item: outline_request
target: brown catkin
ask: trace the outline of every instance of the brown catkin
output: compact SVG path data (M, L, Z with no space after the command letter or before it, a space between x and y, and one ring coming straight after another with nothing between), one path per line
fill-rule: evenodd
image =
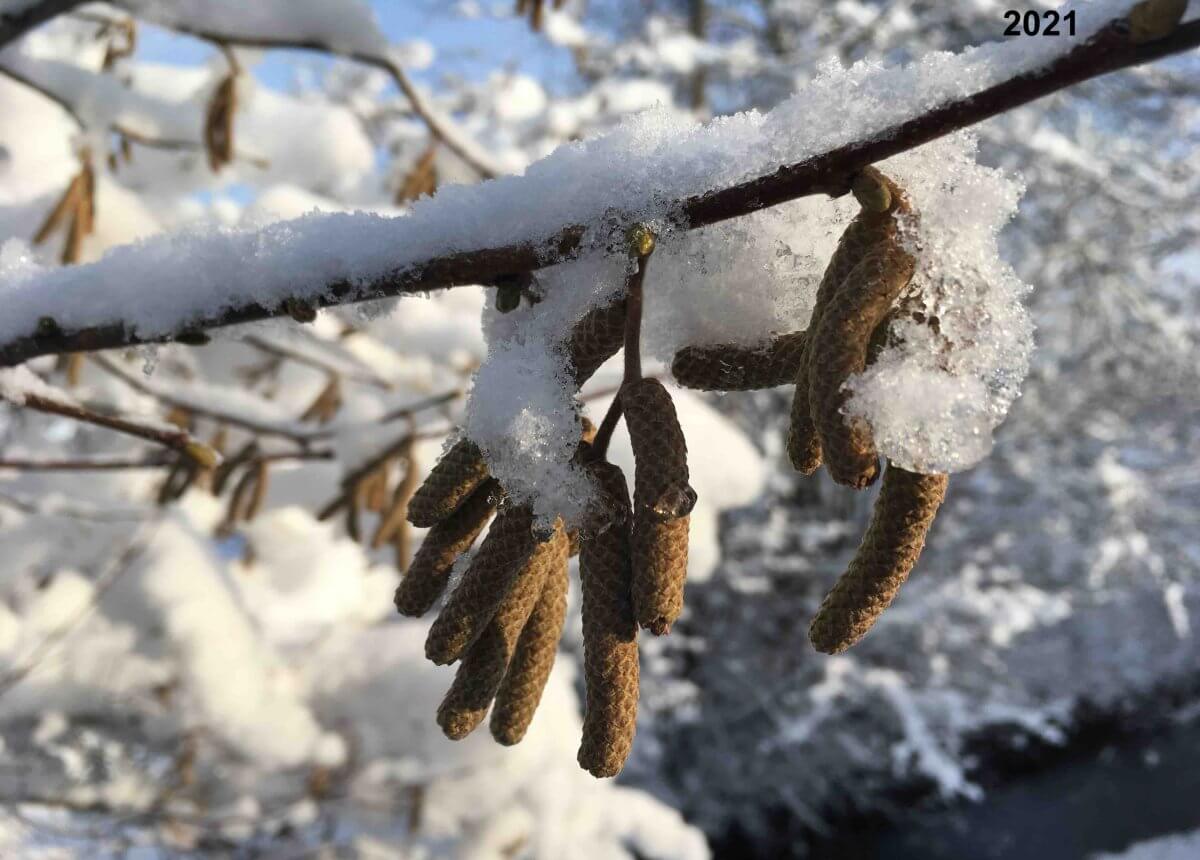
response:
M635 459L635 509L646 508L658 520L674 519L688 515L695 502L695 494L689 484L686 442L670 394L658 379L647 378L624 384L619 393Z
M804 352L805 331L776 336L764 346L750 348L731 344L700 347L684 347L675 354L672 364L672 374L680 385L694 389L718 391L743 391L770 388L795 382Z
M864 206L843 235L817 296L820 307L810 328L807 387L809 415L817 433L822 456L834 481L857 489L871 484L878 475L878 461L869 427L862 421L847 421L842 411L849 394L843 390L849 377L864 370L872 337L912 278L915 261L902 245L897 215L909 215L913 211L901 188L873 167L865 169L856 182L855 192ZM802 408L799 384L792 419Z
M812 376L823 373L823 356L816 350L814 340L824 312L849 274L878 239L884 220L892 218L889 214L863 209L845 228L821 278L808 327L806 340L796 376L796 391L792 397L792 421L787 433L787 455L795 469L802 475L811 475L821 468L823 454L809 403ZM875 168L869 167L861 172L890 190L894 185Z
M582 621L586 694L582 738L578 754L579 765L596 777L614 777L620 772L630 752L635 732L639 682L637 627L631 596L632 580L630 534L631 508L625 479L619 468L607 462L595 462L589 467L613 516L608 528L583 540L580 552L580 576L582 587Z
M554 663L566 616L569 575L566 554L559 543L558 555L548 571L541 595L521 634L516 649L497 694L490 721L490 732L500 744L511 746L521 741L527 732L539 703Z
M567 539L561 527L556 528L550 539L540 544L520 569L478 637L469 647L451 685L438 710L437 720L446 736L455 740L463 738L479 725L501 685L522 633L550 575L566 564Z
M640 625L659 635L665 634L681 613L687 566L689 516L696 495L688 483L686 443L669 393L657 379L643 379L623 385L620 396L635 458L635 480L632 549L632 596L635 615Z
M658 635L665 635L682 612L687 569L689 516L661 523L643 515L635 515L632 542L633 585L632 594L636 617L640 626Z
M429 530L395 593L395 604L400 614L412 617L419 617L429 610L445 589L455 561L472 546L494 512L500 496L500 489L497 481L489 480L475 491L455 513Z
M404 471L393 492L391 500L384 511L371 541L371 548L378 549L401 533L408 534L407 509L417 484L417 461L414 453L415 441L410 435L399 453L399 459L403 466Z
M581 386L611 357L620 349L624 341L626 309L626 302L623 298L609 304L589 311L573 328L562 348L567 352L576 388Z
M465 437L460 439L445 453L410 499L408 506L408 521L417 527L431 527L454 512L481 483L488 479L488 469L482 453L474 443Z
M426 640L426 657L436 664L443 665L456 661L480 634L539 546L533 532L533 514L527 506L506 506L496 517L482 545L431 627Z
M914 259L897 246L883 246L867 255L848 277L846 285L823 315L814 339L814 349L821 352L821 368L813 373L809 395L810 407L829 474L838 483L856 488L868 486L878 475L878 459L869 425L861 419L848 419L842 411L849 396L845 386L850 377L865 369L873 333L887 317L895 301L911 279Z
M825 598L810 627L810 641L817 650L832 654L841 653L862 639L893 600L919 558L929 529L946 492L949 477L944 474L920 475L888 463L870 524L852 561Z

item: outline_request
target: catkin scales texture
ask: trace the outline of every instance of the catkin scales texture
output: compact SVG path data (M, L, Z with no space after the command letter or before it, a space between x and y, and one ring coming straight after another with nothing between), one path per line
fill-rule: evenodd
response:
M497 482L489 480L475 490L467 500L449 517L433 526L426 535L395 593L395 605L401 614L418 618L428 611L445 589L453 566L459 557L469 550L494 513L500 492Z
M762 347L742 347L731 343L706 347L685 347L676 352L672 362L672 374L679 384L688 388L717 391L741 391L762 389L794 383L804 352L805 332L795 332L773 338Z
M635 461L634 519L632 540L633 606L639 624L657 634L665 634L681 613L687 569L689 515L697 498L688 482L687 447L670 395L661 383L653 379L642 379L623 385L620 395Z
M864 637L883 611L890 605L919 558L929 529L946 492L949 477L943 474L921 475L888 464L870 524L849 566L826 597L810 627L810 640L817 650L832 654L844 651Z
M533 516L527 507L505 507L496 517L487 535L458 585L451 594L430 629L426 642L426 656L434 663L442 665L456 661L483 630L538 546L533 533Z
M687 446L671 397L662 383L655 379L642 379L622 386L620 395L635 460L635 509L642 509L661 519L680 517L690 513L696 495L688 483Z
M566 616L569 577L566 557L560 544L555 549L555 559L550 562L541 594L523 630L497 695L490 722L491 733L499 743L510 746L522 741L532 721L554 663Z
M878 459L872 434L866 420L844 415L844 408L848 395L845 386L850 377L864 369L873 332L885 318L912 275L912 258L889 242L872 250L851 272L822 315L813 339L809 397L810 413L819 437L824 458L831 475L839 483L860 488L872 482L878 474Z
M567 539L560 527L549 540L539 544L512 578L511 585L495 604L478 636L470 642L450 688L438 710L437 719L447 737L457 740L463 738L480 724L498 691L515 652L520 636L536 605L549 575L566 564Z
M632 539L633 604L638 624L657 635L665 635L682 612L687 569L689 516L660 523L645 516L635 517Z
M579 765L596 777L611 777L620 772L631 749L636 725L639 679L637 628L631 596L632 574L630 551L631 508L625 479L618 467L608 463L594 463L590 470L600 489L600 498L612 517L608 528L583 541L580 554L585 685L586 689L582 739L578 754Z
M488 468L480 449L467 438L461 438L440 459L422 484L413 495L408 506L408 519L414 525L420 527L431 527L447 517L457 509L478 486L488 479Z

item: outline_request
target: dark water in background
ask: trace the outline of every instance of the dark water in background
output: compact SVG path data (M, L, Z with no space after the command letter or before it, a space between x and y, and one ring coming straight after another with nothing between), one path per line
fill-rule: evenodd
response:
M1050 860L1075 860L1099 853L1123 851L1132 844L1170 834L1200 829L1200 718L1171 725L1147 738L1130 739L1061 761L1052 768L1027 775L989 791L983 802L916 816L882 829L858 834L842 832L813 855L821 860Z

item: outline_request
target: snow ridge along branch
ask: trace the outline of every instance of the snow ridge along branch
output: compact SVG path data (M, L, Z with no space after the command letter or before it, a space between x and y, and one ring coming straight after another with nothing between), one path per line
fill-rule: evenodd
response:
M1126 17L1110 21L1083 43L1040 66L966 96L955 99L868 136L750 180L675 202L674 209L689 229L703 227L812 194L842 195L848 191L851 178L860 169L1095 77L1156 60L1200 46L1200 19L1184 23L1162 38L1146 42L1135 39ZM588 228L570 223L544 239L461 252L426 259L360 283L333 279L320 295L297 300L323 307L392 297L463 285L488 284L569 259L578 248ZM181 334L286 316L293 302L268 306L250 299L218 313L179 321L175 333L147 338L118 321L70 331L52 323L0 344L0 366L12 366L41 355L115 348L176 340ZM635 223L639 218L616 212L617 219ZM48 314L53 306L53 296L47 296Z

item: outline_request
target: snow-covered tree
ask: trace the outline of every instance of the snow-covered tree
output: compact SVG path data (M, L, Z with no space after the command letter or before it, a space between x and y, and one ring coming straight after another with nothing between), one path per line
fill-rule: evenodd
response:
M1197 593L1195 544L1182 538L1197 487L1178 474L1195 461L1194 410L1177 399L1194 381L1195 309L1187 252L1198 232L1194 57L1141 65L1200 44L1200 27L1177 2L1080 2L1073 36L988 42L1003 25L994 5L747 0L426 5L426 19L492 27L527 46L540 62L438 75L439 48L412 32L390 41L364 0L123 0L107 3L19 0L0 5L0 366L0 531L6 550L0 566L0 847L19 852L357 852L355 856L707 856L699 828L774 851L767 837L817 829L853 796L869 809L896 778L928 781L946 798L979 794L968 751L972 736L997 725L1055 743L1081 699L1112 700L1185 671ZM473 446L505 513L525 510L523 539L576 530L586 547L614 535L579 442L585 416L601 429L594 445L643 489L649 460L633 400L613 395L644 376L669 382L687 349L756 354L809 327L819 282L844 230L883 187L892 246L913 270L868 369L851 377L844 409L899 474L954 474L949 507L918 578L876 631L849 656L818 657L798 633L859 540L871 500L791 471L783 447L792 387L719 398L671 386L689 467L661 520L690 517L688 611L669 640L643 636L641 725L626 785L596 781L575 764L583 707L578 582L570 586L565 643L522 744L445 740L433 715L452 677L423 659L445 623L396 618L391 595L437 518L413 516L414 491L441 454ZM625 344L625 358L592 367L579 354L605 313L617 321L596 365ZM1043 334L1026 392L991 459L986 459L1031 362L1030 309ZM146 37L197 59L187 66L146 59ZM273 86L263 68L280 56L295 70L291 87ZM1114 640L1136 628L1137 660ZM1116 664L1140 667L1128 682L1111 680ZM614 425L623 403L634 439ZM472 577L463 557L449 579Z

